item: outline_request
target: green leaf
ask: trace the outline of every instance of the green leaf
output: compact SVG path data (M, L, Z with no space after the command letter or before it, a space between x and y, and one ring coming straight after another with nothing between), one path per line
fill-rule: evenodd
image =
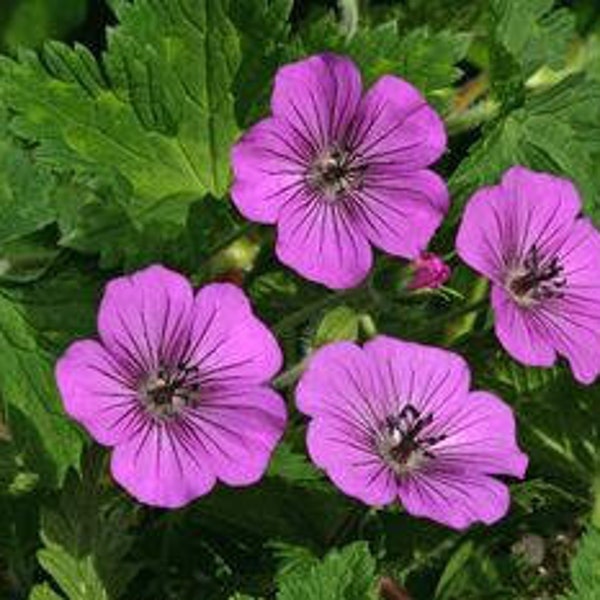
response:
M347 340L354 341L358 338L359 328L359 316L357 312L348 306L341 305L327 312L323 318L317 329L314 340L314 346L318 348L331 342L342 340Z
M223 486L193 506L197 520L194 526L201 530L224 536L232 536L238 540L281 541L318 548L338 524L347 519L348 512L353 506L349 500L339 494L335 494L330 486L325 490L313 484L309 486L297 485L280 477L267 477L257 485L243 489L234 489Z
M29 596L29 600L62 600L63 597L57 594L46 584L36 585L32 590Z
M279 592L277 596L277 600L304 600L311 598L322 600L366 600L370 598L375 598L375 561L369 552L368 545L362 541L349 545L340 551L336 550L331 551L322 562L314 566L307 572L303 570L299 573L292 571L288 576L281 579Z
M129 509L100 487L99 480L103 470L102 457L93 457L94 463L84 469L83 480L71 472L68 477L59 501L43 511L41 533L44 547L38 552L38 561L47 573L52 577L69 600L115 600L125 596L126 586L137 570L125 560L133 542L129 532L133 519Z
M69 466L78 464L82 443L80 435L64 414L54 381L53 369L54 357L40 345L35 331L27 320L23 307L3 294L0 297L0 361L4 367L0 370L0 393L7 407L9 428L17 446L29 457L28 461L47 485L54 485L60 482Z
M34 554L39 546L39 499L33 494L26 494L18 497L10 496L4 496L0 494L0 548L0 560L3 576L0 582L0 598L12 598L17 594L22 598L24 592L32 586L33 574L37 571L37 562Z
M553 10L554 0L532 0L524 3L512 0L491 0L489 4L491 14L488 20L490 26L489 55L490 76L492 92L505 111L521 106L525 98L526 84L534 73L541 73L541 66L546 72L563 67L566 62L569 46L575 36L575 18L571 11L565 8Z
M258 312L267 322L274 322L302 309L306 305L325 297L325 290L320 286L315 285L302 279L289 270L282 270L275 262L267 247L258 259L254 275L249 284L249 293ZM262 264L260 258L265 258L267 265ZM316 315L309 315L308 320ZM317 313L316 318L322 313Z
M269 97L272 85L272 80L279 65L283 62L287 50L285 44L288 39L290 27L289 20L294 0L246 0L242 2L230 2L229 14L239 33L242 59L234 84L234 89L236 113L240 124L246 126L259 119L262 114L268 112Z
M239 61L238 37L225 11L225 2L220 0L179 0L167 3L157 0L139 0L133 4L122 1L114 2L121 25L109 31L108 48L102 65L98 65L88 50L77 45L72 49L57 43L47 44L40 58L25 52L18 62L3 58L0 63L0 97L17 115L12 124L15 131L26 139L41 142L36 154L40 160L54 168L69 172L73 169L120 173L131 184L133 195L128 211L133 220L166 219L183 224L189 202L209 192L221 197L229 184L229 149L237 133L231 89ZM169 199L169 211L163 211L162 206Z
M17 475L19 469L17 452L14 445L1 438L0 439L0 494L6 493Z
M563 597L563 600L596 600L600 595L600 531L594 527L590 527L581 539L577 553L571 565L571 575L574 591Z
M312 568L319 565L319 559L308 548L280 542L275 542L270 544L278 564L276 578L277 582L281 582L288 578L293 577L295 578L308 576Z
M437 30L447 27L458 30L476 29L481 19L481 15L487 8L487 2L476 1L467 3L463 0L407 0L395 7L399 14L400 22L404 31L405 30L426 24Z
M8 12L4 19L0 19L2 23L0 38L3 45L13 52L22 47L37 47L47 40L61 38L83 21L87 8L87 0L21 0L15 3L7 2L8 7L2 6L0 12Z
M141 226L135 224L128 213L129 191L127 184L121 180L106 177L89 176L68 177L55 189L54 198L58 213L58 224L61 236L58 243L62 247L72 249L85 254L99 254L101 266L106 269L125 264L126 268L132 265L131 255L140 253ZM156 231L154 249L158 245Z
M170 212L178 214L181 205L178 198L165 199L160 205L160 210L144 216L142 223L129 215L130 201L127 183L98 175L89 175L69 178L58 186L54 194L54 200L58 210L58 222L61 235L58 245L87 254L99 254L102 268L108 269L122 266L127 272L155 262L161 262L184 271L192 272L206 260L213 246L218 244L234 230L235 223L230 204L209 196L190 204L186 221L178 224L172 222Z
M96 335L96 316L97 308L105 282L93 268L95 264L91 261L77 258L64 258L60 265L60 269L56 268L37 281L32 282L26 286L12 286L3 290L4 297L13 303L22 313L39 347L50 351L54 357L58 356L74 339Z
M68 467L78 465L83 440L77 429L64 412L54 380L54 365L57 357L73 339L89 336L95 332L96 310L103 281L92 268L94 263L84 260L64 259L42 276L26 285L14 285L0 288L0 359L6 367L0 373L0 392L7 408L9 428L27 471L38 474L43 485L50 486L60 484Z
M453 600L464 597L471 598L482 590L486 590L486 594L491 598L496 596L503 588L500 575L496 568L494 563L482 547L476 545L473 541L469 540L460 545L447 564L439 580L435 593L435 600Z
M471 39L469 34L444 30L435 32L426 27L417 28L406 33L399 30L397 21L390 21L371 27L361 27L351 39L345 38L337 23L328 15L314 24L304 32L302 40L305 53L319 52L326 48L333 51L350 55L356 62L360 68L366 85L370 85L385 74L393 74L408 80L427 96L429 100L442 108L449 95L447 89L461 76L461 70L455 65L466 56Z
M109 50L105 59L110 78L119 95L128 99L142 124L148 129L175 135L176 145L190 180L195 180L204 190L219 196L226 191L229 181L229 148L237 133L233 108L234 102L231 90L240 59L238 35L227 14L228 0L177 0L170 2L159 0L139 0L133 4L119 0L113 2L121 25L109 33ZM160 194L166 196L182 192L175 188Z
M61 253L55 244L55 232L50 226L36 232L4 243L0 248L0 283L8 285L25 285L31 282L38 281L61 260Z
M566 58L568 46L575 36L575 17L567 8L555 10L553 0L529 0L525 2L512 0L490 0L494 39L520 64L526 77L544 64L554 69L562 66Z
M503 172L516 163L537 170L550 172L572 179L581 192L586 210L596 219L600 219L600 180L597 176L597 161L600 154L599 134L600 128L600 86L597 82L586 79L585 75L573 75L552 88L530 96L523 107L513 111L489 128L482 139L474 146L450 179L451 190L456 201L452 207L454 218L458 217L465 199L479 187L498 183Z
M520 414L521 436L532 460L541 465L545 465L555 477L560 477L559 483L563 488L580 494L585 498L600 472L600 406L597 401L600 385L583 386L574 382L570 373L565 373L558 378L528 401L523 402Z
M315 489L321 485L323 480L321 475L307 459L305 455L294 451L290 443L284 441L278 445L273 455L269 466L268 475L272 477L279 477L293 484L309 487Z
M477 379L477 387L501 390L503 397L517 403L521 403L536 399L539 395L549 388L564 372L560 367L546 368L527 367L515 361L503 351L498 350L495 339L490 350L476 346L471 346L467 352L468 358L472 359L471 363L475 368Z
M36 485L39 477L25 466L23 456L19 454L15 444L0 439L0 495L7 494L14 496L18 496L30 492Z
M54 221L55 217L55 211L52 205L50 192L54 185L54 181L49 174L34 166L29 152L8 135L6 128L6 114L0 105L0 210L3 216L0 222L0 245L33 232Z
M406 33L399 30L396 22L389 22L371 29L361 29L349 44L348 49L361 66L367 80L371 82L385 74L393 74L406 79L424 93L430 100L439 104L443 97L443 90L452 86L462 73L456 64L466 56L471 39L470 34L453 32L445 30L434 32L426 27L415 29Z
M579 507L586 505L585 499L577 495L571 493L573 490L565 490L540 478L535 479L530 479L511 485L511 503L529 515L548 509L554 506L575 506Z
M228 248L231 244L231 239L239 234L240 230L249 229L254 226L248 222L238 223L232 212L230 205L208 195L201 201L195 203L191 206L187 224L187 229L190 240L192 259L196 266L206 261L215 254Z

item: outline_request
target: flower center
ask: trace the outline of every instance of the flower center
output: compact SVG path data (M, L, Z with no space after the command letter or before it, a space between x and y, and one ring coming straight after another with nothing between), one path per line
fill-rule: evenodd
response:
M541 257L535 244L527 254L521 266L508 275L506 283L507 289L516 302L523 306L532 306L540 301L552 298L559 298L563 296L563 289L566 285L567 281L564 275L564 268L560 263L558 257L547 258Z
M425 460L436 458L431 449L436 444L446 439L446 435L428 436L423 434L424 430L433 422L433 414L421 415L420 411L411 404L407 404L397 415L391 415L386 418L377 441L377 445L379 453L387 464L399 475L405 474L418 468Z
M150 415L159 420L171 420L177 417L187 407L196 405L199 400L199 393L198 372L196 367L189 367L181 364L174 367L162 366L148 376L142 383L139 390L142 403Z
M352 164L350 153L335 146L322 153L312 164L307 175L307 180L310 186L321 193L329 200L335 200L347 193L360 187L365 169Z

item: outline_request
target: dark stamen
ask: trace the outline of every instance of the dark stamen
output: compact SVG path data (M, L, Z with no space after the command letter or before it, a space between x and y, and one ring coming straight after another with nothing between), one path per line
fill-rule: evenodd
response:
M518 301L526 304L545 299L563 297L562 288L566 287L567 281L563 274L565 269L560 263L558 257L553 257L547 260L540 256L537 247L533 245L526 257L518 274L508 280L508 289Z
M314 161L307 174L307 183L330 199L336 199L346 193L359 188L362 183L365 167L353 165L351 154L335 146L323 154Z
M180 414L184 408L194 405L198 400L199 384L197 378L197 368L179 364L174 368L162 367L143 381L140 387L141 399L147 410L154 417L161 420L172 419Z
M436 458L431 448L445 439L446 435L420 437L423 431L432 424L434 418L432 412L422 417L419 410L411 404L407 404L397 415L388 416L385 421L383 435L379 443L379 448L384 459L388 460L396 470L403 471L410 467L411 460L419 457Z

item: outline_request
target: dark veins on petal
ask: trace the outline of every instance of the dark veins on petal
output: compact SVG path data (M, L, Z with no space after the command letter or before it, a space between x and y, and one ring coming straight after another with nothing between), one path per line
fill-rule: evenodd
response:
M393 136L400 137L400 131L406 120L424 106L420 104L382 131L374 133L375 128L386 108L388 102L384 101L364 112L356 112L344 131L340 131L339 124L332 114L331 131L323 132L319 126L319 136L314 132L303 119L311 144L311 150L304 179L307 186L328 202L332 202L347 198L357 198L352 194L362 191L365 187L369 169L396 163L392 156L412 148L415 144L404 145L400 140L398 147L379 152L378 146ZM300 118L303 112L294 106ZM297 128L292 127L298 134Z

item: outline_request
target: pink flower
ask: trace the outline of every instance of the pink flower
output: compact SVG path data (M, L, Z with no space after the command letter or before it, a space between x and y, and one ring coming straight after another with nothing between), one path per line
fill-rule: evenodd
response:
M432 253L424 252L410 264L413 270L412 277L407 287L412 290L427 289L436 289L442 286L450 278L451 272L450 267L438 256Z
M515 424L512 410L494 395L481 391L470 391L470 376L468 366L460 356L444 350L380 336L360 347L348 342L333 343L315 353L297 389L297 405L300 410L311 417L307 437L308 448L313 461L324 470L339 489L369 505L382 506L400 500L408 513L429 518L457 529L465 528L475 522L494 523L505 515L510 504L507 486L492 476L501 475L524 476L528 459L518 448L515 438Z
M271 102L272 115L252 127L233 148L232 158L235 181L231 194L237 207L248 219L278 226L276 252L280 260L305 277L333 288L346 288L358 285L373 265L370 243L389 253L413 259L426 247L447 210L448 196L444 180L426 168L441 156L446 146L446 134L441 119L414 87L397 77L384 76L363 96L360 74L350 59L324 53L281 68L277 75Z
M285 426L286 412L283 400L265 384L280 368L282 357L274 337L254 315L244 292L230 284L208 284L195 295L188 281L178 274L159 266L153 266L132 275L115 279L107 287L98 315L99 341L85 340L73 343L56 365L56 376L66 411L84 426L99 443L114 447L111 464L113 478L141 502L169 508L179 507L210 491L218 480L233 486L252 484L260 479Z
M583 383L592 383L600 371L600 235L589 219L580 216L581 204L577 189L567 180L517 166L507 171L499 185L480 189L468 203L457 238L457 250L462 259L473 268L491 280L496 334L504 347L514 358L528 365L551 366L559 354L567 358L576 378Z

